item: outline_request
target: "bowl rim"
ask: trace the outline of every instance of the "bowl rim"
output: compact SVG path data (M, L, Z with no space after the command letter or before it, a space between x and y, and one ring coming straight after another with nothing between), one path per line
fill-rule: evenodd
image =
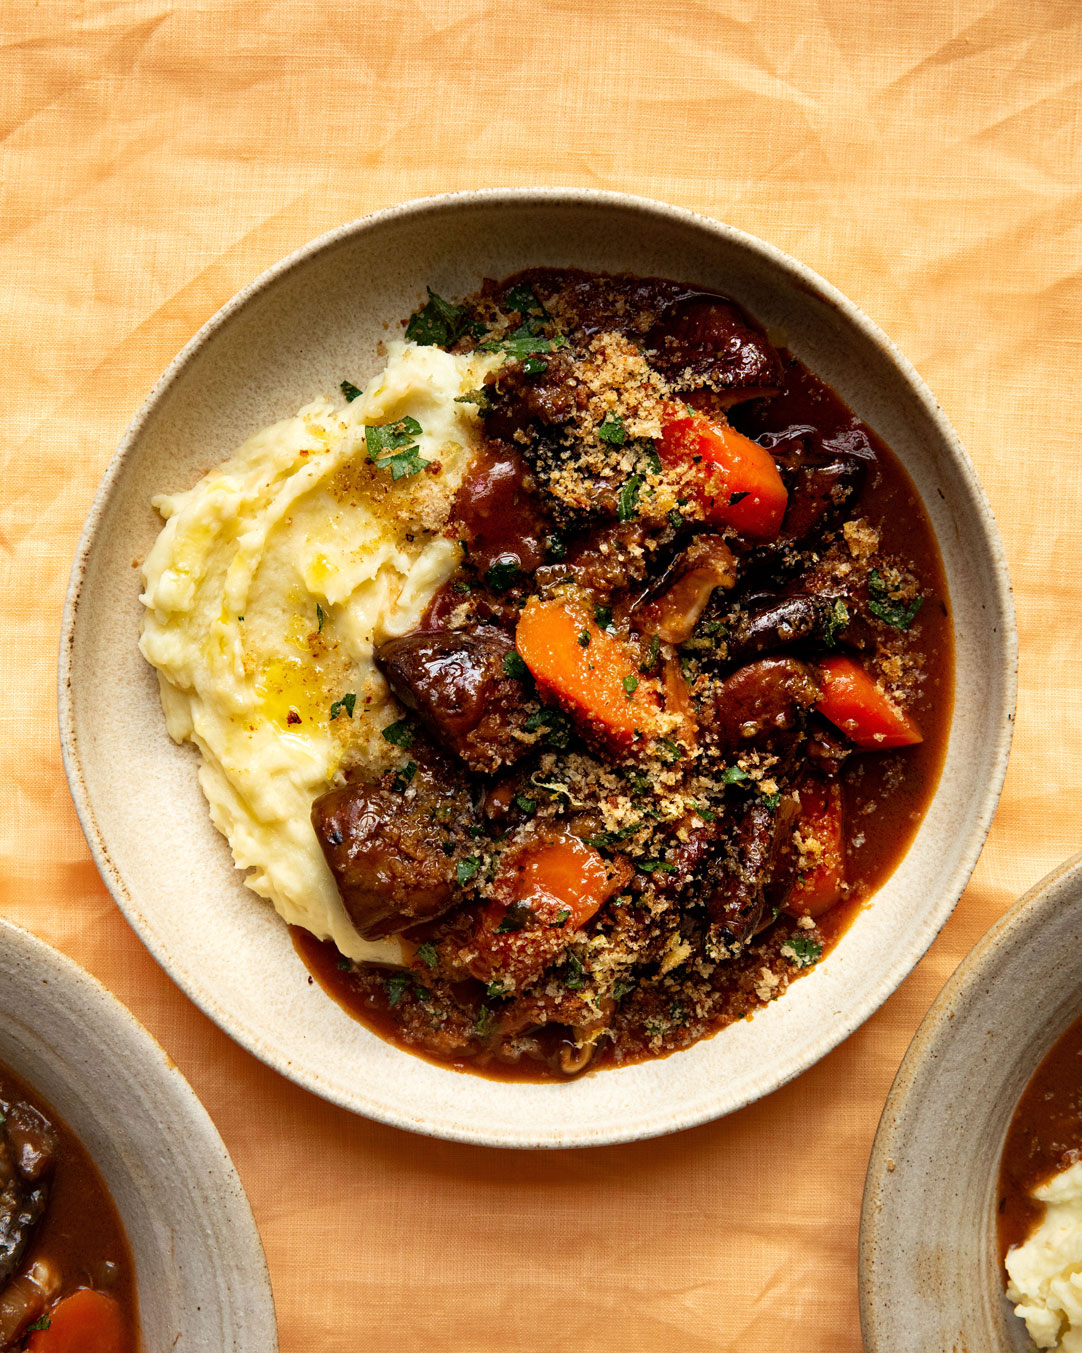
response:
M16 963L23 963L43 985L42 1001L67 1015L80 1017L80 1027L92 1027L98 1036L106 1031L120 1043L128 1068L137 1068L135 1079L158 1086L184 1117L167 1125L153 1119L153 1151L137 1152L137 1159L170 1159L170 1143L179 1123L186 1142L197 1147L200 1191L211 1185L216 1196L205 1203L217 1214L227 1205L232 1264L239 1269L237 1285L227 1285L236 1303L234 1331L244 1339L244 1347L275 1353L279 1344L273 1292L263 1243L245 1189L217 1127L177 1064L124 1004L103 983L68 956L22 926L0 916L0 944ZM140 1329L144 1318L136 1254L136 1292ZM61 1054L54 1065L67 1068L70 1059ZM33 1074L19 1073L36 1092ZM66 1084L72 1077L66 1072L62 1078Z
M957 966L926 1013L909 1044L888 1093L870 1153L862 1199L858 1246L858 1281L861 1330L866 1353L888 1353L893 1346L886 1337L881 1342L878 1315L884 1304L881 1290L885 1284L876 1256L883 1243L879 1189L895 1158L902 1156L910 1112L910 1095L917 1096L935 1077L940 1048L951 1039L955 1014L995 984L1001 951L1034 935L1047 915L1058 910L1066 893L1077 892L1082 881L1082 851L1067 858L1021 895L978 941Z
M409 200L340 225L299 247L251 280L204 323L167 366L133 417L99 484L80 535L63 608L58 661L58 721L63 764L76 812L97 868L119 908L155 960L208 1017L270 1067L331 1102L384 1123L428 1135L477 1144L521 1148L577 1147L637 1140L691 1128L738 1109L787 1083L835 1048L879 1008L916 966L951 914L970 877L991 826L1009 761L1017 696L1017 626L1006 556L991 507L960 439L920 375L894 342L841 291L787 252L740 229L690 210L641 196L614 191L553 186L465 190ZM972 814L968 841L936 907L913 945L896 956L868 997L828 1025L802 1058L782 1069L769 1086L728 1107L702 1104L655 1121L576 1134L572 1128L558 1139L526 1132L511 1139L471 1124L422 1122L405 1112L336 1092L246 1029L242 1038L227 1010L149 931L136 899L128 892L99 827L82 771L71 686L79 603L87 565L103 513L146 424L193 356L236 315L286 274L359 235L397 221L477 206L611 208L710 234L753 255L782 274L790 285L803 290L835 309L897 369L934 426L959 471L969 507L980 522L992 566L994 591L1001 620L995 631L1003 685L998 725L991 740L990 775Z

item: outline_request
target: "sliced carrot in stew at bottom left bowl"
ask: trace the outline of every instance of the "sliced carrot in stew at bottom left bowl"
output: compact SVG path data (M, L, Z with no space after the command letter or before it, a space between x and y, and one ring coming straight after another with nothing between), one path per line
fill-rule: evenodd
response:
M119 1304L109 1296L91 1289L80 1289L59 1302L50 1313L47 1326L31 1333L27 1344L28 1353L133 1353L134 1346L129 1328Z

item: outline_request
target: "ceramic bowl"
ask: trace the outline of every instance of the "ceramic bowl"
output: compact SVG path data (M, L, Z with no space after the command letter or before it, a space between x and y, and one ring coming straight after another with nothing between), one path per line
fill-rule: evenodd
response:
M411 203L337 229L281 262L236 296L173 361L132 424L100 488L79 545L63 623L60 671L60 722L69 785L95 859L117 901L152 953L195 1001L249 1050L321 1096L387 1123L456 1139L511 1146L569 1146L628 1140L673 1131L725 1114L773 1090L823 1056L869 1016L911 970L951 911L973 868L997 801L1008 754L1015 687L1015 630L1005 561L989 508L958 439L914 369L868 318L823 279L777 249L729 227L662 204L615 194L552 189L472 192ZM377 346L423 300L425 284L451 297L532 263L657 274L703 283L734 296L842 394L891 445L915 480L940 542L954 610L958 701L941 782L917 837L897 871L823 964L756 1017L665 1060L587 1075L568 1084L509 1084L456 1073L399 1051L352 1020L307 979L279 918L242 886L225 844L212 827L196 780L197 754L168 741L154 675L135 648L142 614L132 560L144 558L160 526L149 500L165 487L185 487L254 432L352 376L381 367Z
M979 1350L983 1353L1032 1353L1033 1344L1003 1293L996 1239L997 1186L1001 1156L1010 1120L1027 1083L1055 1042L1082 1014L1082 854L1050 874L1015 904L962 962L922 1022L904 1058L886 1104L871 1154L863 1202L860 1245L861 1317L866 1353L909 1353L913 1350Z
M41 941L9 923L0 920L0 1058L65 1119L99 1168L121 1215L134 1256L143 1353L170 1353L178 1347L226 1353L274 1353L278 1346L273 1303L263 1251L245 1194L219 1135L184 1078L156 1042L96 980Z

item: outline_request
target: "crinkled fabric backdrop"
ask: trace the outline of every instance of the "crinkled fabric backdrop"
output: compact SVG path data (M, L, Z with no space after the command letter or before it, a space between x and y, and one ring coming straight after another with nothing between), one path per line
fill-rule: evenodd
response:
M107 984L173 1055L218 1124L247 1188L268 1254L285 1352L438 1347L453 1350L742 1350L750 1347L857 1353L856 1229L866 1158L887 1089L917 1023L957 962L1014 898L1079 845L1082 822L1082 453L1080 447L1082 8L1076 0L659 0L640 9L612 0L370 0L211 0L189 5L8 0L0 16L0 265L4 393L0 406L0 731L0 895L3 912L74 957ZM351 1116L294 1087L235 1046L172 985L131 932L96 875L69 801L57 742L54 685L58 625L71 556L99 478L131 416L173 353L245 282L311 236L383 206L441 190L544 183L625 190L681 204L739 226L796 254L864 307L914 361L960 432L987 489L1004 537L1018 600L1022 677L1012 766L988 845L954 917L908 982L857 1034L796 1082L731 1118L663 1141L562 1154L505 1153L417 1139Z

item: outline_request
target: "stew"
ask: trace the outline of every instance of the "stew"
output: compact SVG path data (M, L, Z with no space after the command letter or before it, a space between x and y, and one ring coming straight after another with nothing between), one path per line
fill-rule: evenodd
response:
M0 1066L0 1350L27 1350L31 1353L134 1353L136 1321L134 1265L120 1218L102 1178L85 1150L56 1113L5 1067Z
M365 938L401 935L408 961L402 970L352 963L300 932L294 941L317 979L360 1019L408 1049L460 1068L502 1077L543 1078L670 1053L755 1012L821 959L902 856L933 792L944 750L953 694L952 639L946 585L931 527L911 482L891 452L839 397L724 295L669 281L536 268L486 287L459 307L435 297L408 324L407 338L502 353L503 363L469 399L479 411L484 445L457 497L450 534L461 543L461 564L416 631L382 644L375 657L403 712L383 736L400 752L398 767L377 780L360 774L315 802L312 820L352 921Z

